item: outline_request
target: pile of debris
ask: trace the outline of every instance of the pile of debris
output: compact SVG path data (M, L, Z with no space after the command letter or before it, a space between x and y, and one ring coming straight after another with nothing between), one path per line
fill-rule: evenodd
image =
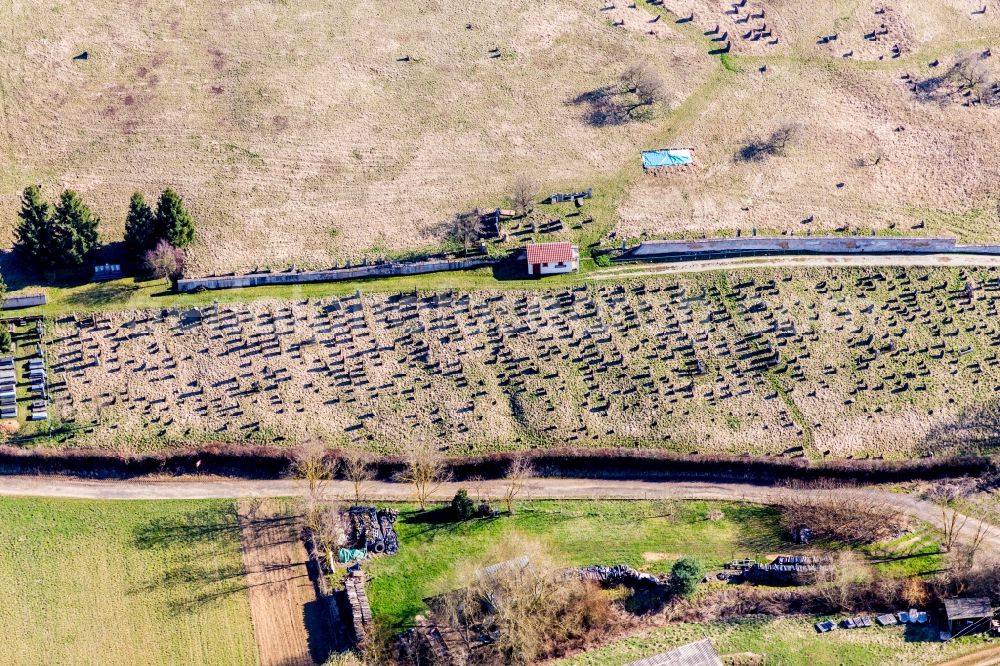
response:
M396 554L399 549L399 541L394 526L398 516L398 512L392 509L378 509L374 507L357 506L349 508L346 514L347 520L346 533L350 544L355 548L376 553Z
M720 576L719 580L730 580L736 582L746 581L759 584L780 585L794 585L806 583L813 581L817 575L833 566L832 561L829 557L825 556L777 556L770 564L763 564L747 559L727 563L727 569L735 570L738 574L724 577Z
M585 580L593 581L603 586L609 587L624 586L632 588L643 587L654 587L661 584L661 580L650 574L638 571L628 565L620 564L611 566L587 566L578 568L575 573Z

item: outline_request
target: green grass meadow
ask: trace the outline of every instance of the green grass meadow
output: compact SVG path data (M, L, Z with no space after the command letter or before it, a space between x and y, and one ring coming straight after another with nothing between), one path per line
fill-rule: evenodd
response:
M411 509L402 510L397 528L402 548L397 556L377 558L368 565L370 602L375 616L395 628L405 628L425 606L422 600L446 590L449 572L467 562L486 563L492 545L519 538L540 543L555 563L566 566L626 564L653 572L666 572L681 555L697 558L707 567L717 567L737 557L792 551L793 547L782 541L777 511L769 507L723 503L691 502L569 501L524 502L513 516L458 523L426 517ZM713 522L705 518L710 508L722 509L725 518Z
M153 501L105 502L28 498L0 498L0 664L70 664L133 665L255 664L257 659L240 551L239 536L229 502L212 501L182 502Z
M817 634L812 624L821 618L783 618L779 619L750 619L699 624L674 624L621 640L577 656L559 661L557 666L616 666L659 653L693 641L710 638L720 656L730 655L730 663L762 664L768 666L856 666L927 665L974 650L983 644L983 637L972 637L944 644L934 640L933 632L900 627L839 630L823 635Z

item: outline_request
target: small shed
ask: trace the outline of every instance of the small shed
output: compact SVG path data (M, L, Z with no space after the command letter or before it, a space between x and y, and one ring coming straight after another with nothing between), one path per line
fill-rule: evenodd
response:
M672 650L626 664L625 666L723 666L723 662L709 639L705 639L681 646Z
M571 272L579 269L579 252L578 247L568 242L556 242L554 243L547 243L527 244L526 249L526 255L527 271L529 275L536 276Z
M944 600L945 614L948 625L947 630L952 637L988 630L994 613L989 598L983 597L957 598Z
M657 150L642 151L643 168L647 170L652 169L683 167L692 166L694 162L694 158L693 149L657 149Z

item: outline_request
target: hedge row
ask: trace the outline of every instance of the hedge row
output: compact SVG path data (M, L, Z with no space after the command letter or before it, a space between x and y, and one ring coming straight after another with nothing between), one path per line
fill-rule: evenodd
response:
M763 482L781 480L813 481L824 480L866 483L885 483L980 475L996 471L996 464L988 457L930 458L914 460L861 460L811 461L801 458L763 458L746 456L698 455L646 450L599 449L551 449L524 453L502 453L456 458L450 462L455 479L500 478L512 458L519 455L527 455L540 473L550 476L638 479L692 477ZM252 478L279 478L286 473L297 452L295 448L219 444L189 449L174 449L148 454L125 456L105 450L0 447L0 473L66 474L95 477L128 477L150 475L207 474ZM373 458L378 478L389 479L404 467L400 457ZM338 458L339 452L331 449L330 458Z

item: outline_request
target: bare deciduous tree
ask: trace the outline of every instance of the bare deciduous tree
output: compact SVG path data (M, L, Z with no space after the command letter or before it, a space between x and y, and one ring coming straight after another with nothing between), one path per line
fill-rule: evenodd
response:
M437 598L432 605L439 622L451 627L474 655L476 664L500 664L521 666L536 663L564 649L569 641L586 641L595 634L606 631L613 618L609 600L593 585L567 575L544 556L539 548L526 544L522 553L530 553L527 567L515 562L489 574L463 572L456 577L457 589ZM491 643L472 650L482 636L490 636Z
M337 469L336 463L328 458L325 446L318 440L312 440L303 444L296 453L289 471L289 476L294 479L304 480L307 485L307 496L315 499L319 499L325 496L327 483L335 477Z
M311 532L316 548L324 553L332 570L334 563L333 552L346 541L338 504L328 494L328 482L335 477L337 465L327 457L325 448L321 441L315 440L303 445L297 453L288 474L293 478L306 481L306 491L300 503L300 511L304 526Z
M962 543L957 540L953 545L954 553L961 563L964 568L971 569L975 564L977 555L981 548L984 540L987 534L987 528L984 523L979 522L971 536L966 542ZM968 518L962 521L963 526L967 522ZM957 532L961 533L961 527Z
M183 275L186 264L187 256L184 250L175 247L162 238L154 248L145 253L143 258L146 269L154 276L160 279L170 279L173 284Z
M453 217L451 227L451 236L463 245L464 253L468 254L470 245L481 239L483 235L483 226L481 220L481 211L477 208L472 210L458 213Z
M786 530L793 534L802 527L810 529L814 537L834 540L849 544L868 544L896 537L908 529L909 518L894 508L871 498L862 491L853 491L849 489L841 489L835 492L824 490L809 492L805 490L781 497L778 501L781 507L781 521Z
M987 61L981 57L979 53L965 53L959 57L949 73L956 81L961 91L970 91L981 102L988 103L992 97L994 78L993 73Z
M345 478L352 484L354 505L361 505L365 498L368 484L374 477L374 468L368 455L359 450L351 448L344 451L341 466Z
M863 563L854 551L839 551L833 558L832 566L821 568L815 577L816 589L818 593L827 603L830 608L839 611L852 609L851 601L858 586L871 581L872 575L871 569Z
M514 508L516 499L522 494L526 481L535 475L535 470L529 459L524 456L517 456L508 465L505 476L507 483L505 490L504 501L507 511L510 515L514 515Z
M789 144L799 134L799 126L793 123L786 123L776 128L767 138L750 141L737 152L736 158L743 161L760 161L770 157L783 155Z
M346 541L346 533L342 519L339 503L328 497L314 498L306 496L301 503L301 507L304 525L311 531L315 547L325 555L330 570L334 570L335 562L334 554Z
M957 511L943 507L941 510L943 530L942 549L946 552L951 552L957 543L958 537L968 520L968 516L961 516Z
M520 174L515 179L512 185L512 202L516 212L520 215L525 215L530 211L538 192L538 185L536 181L526 174Z
M621 77L621 83L624 91L635 95L635 100L626 110L629 115L641 107L648 107L668 100L667 87L660 74L648 65L644 63L635 63L626 68Z
M415 500L423 512L430 497L449 477L447 465L442 455L423 439L417 439L411 446L404 456L405 469L396 476L399 481L410 484L413 488Z

